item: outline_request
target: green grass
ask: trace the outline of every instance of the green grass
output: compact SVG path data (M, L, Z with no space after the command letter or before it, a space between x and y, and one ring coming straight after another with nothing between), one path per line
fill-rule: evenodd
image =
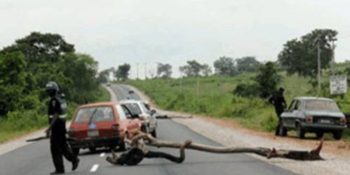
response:
M256 98L246 98L237 96L232 93L237 84L242 83L253 82L254 73L245 73L240 75L232 77L223 77L219 76L201 77L198 78L192 77L180 79L154 79L145 81L143 80L128 80L126 83L137 87L146 93L160 107L164 109L201 114L218 118L229 119L233 119L245 127L256 130L269 132L273 131L277 123L277 118L272 105L268 103L266 99ZM300 77L296 75L287 76L285 73L281 73L283 80L280 85L286 89L285 96L288 105L295 96L315 96L316 92L308 82L308 78ZM350 112L350 106L348 102L350 98L350 94L348 92L343 99L337 96L331 97L337 101L344 112ZM346 139L350 138L350 132L346 131ZM326 94L330 92L326 89L321 93Z
M37 110L23 111L16 111L8 113L6 119L0 119L0 144L8 140L25 134L48 126L46 111L47 111L46 102L42 102L40 107L37 108ZM98 92L96 93L97 97L95 102L106 101L110 101L110 96L108 91L102 87L100 87ZM68 100L68 107L67 120L71 119L76 107L79 105L71 103L70 104Z
M108 91L104 88L101 86L100 85L99 90L97 94L97 100L95 102L111 101L110 100L110 95Z

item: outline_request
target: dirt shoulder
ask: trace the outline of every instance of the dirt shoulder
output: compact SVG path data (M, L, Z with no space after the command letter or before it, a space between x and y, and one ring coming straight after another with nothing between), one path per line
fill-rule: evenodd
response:
M198 133L203 135L224 145L258 147L272 147L280 149L309 150L315 147L319 142L319 140L313 139L306 139L302 140L294 137L277 137L272 133L260 132L248 129L243 127L233 120L227 119L221 119L205 116L160 110L170 116L177 116L171 120L173 120L186 126ZM350 144L343 141L325 140L324 146L321 154L325 161L299 161L280 159L274 159L268 160L259 156L251 155L274 165L279 166L300 174L314 175L339 174L346 175L350 174ZM133 88L143 99L149 101L151 105L156 106L149 97L135 88Z

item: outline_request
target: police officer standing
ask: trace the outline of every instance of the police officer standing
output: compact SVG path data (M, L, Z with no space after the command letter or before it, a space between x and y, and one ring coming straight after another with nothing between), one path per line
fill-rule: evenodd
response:
M66 125L64 117L61 115L66 113L66 104L64 100L64 96L58 93L59 89L57 83L51 81L46 84L46 90L50 97L48 109L49 119L50 125L46 132L49 137L50 134L50 148L53 161L55 167L55 171L50 174L64 174L65 170L64 171L63 156L69 161L72 162L72 169L73 171L78 167L79 161L78 157L72 153L71 149L68 148L66 137Z
M278 124L275 131L275 135L277 135L279 134L279 130L281 118L282 111L283 112L287 105L283 95L284 91L285 90L281 87L278 91L273 94L272 97L269 98L269 102L274 105L276 114L277 114L278 120Z

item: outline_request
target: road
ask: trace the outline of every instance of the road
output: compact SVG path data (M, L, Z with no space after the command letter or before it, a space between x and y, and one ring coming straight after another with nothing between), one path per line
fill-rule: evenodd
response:
M194 174L203 175L212 175L216 174L221 175L281 175L295 175L291 171L283 169L245 154L214 154L190 150L186 150L186 160L181 164L176 164L163 159L145 159L137 166L115 166L110 164L105 161L106 156L110 153L100 150L96 153L90 153L87 151L82 151L80 158L81 162L78 168L74 173L70 171L71 167L70 163L65 160L66 174L82 175L91 174L112 175L116 174L139 175L190 175ZM36 175L47 174L54 170L49 150L49 142L45 140L28 145L22 147L0 156L0 175ZM163 139L177 141L183 141L190 138L194 142L211 145L215 145L219 146L219 144L201 135L194 132L190 129L182 125L170 120L158 120L158 138ZM127 86L119 85L112 85L111 87L117 96L118 100L127 98L140 99L137 94L129 94L129 90ZM164 148L159 149L173 154L178 155L178 150Z

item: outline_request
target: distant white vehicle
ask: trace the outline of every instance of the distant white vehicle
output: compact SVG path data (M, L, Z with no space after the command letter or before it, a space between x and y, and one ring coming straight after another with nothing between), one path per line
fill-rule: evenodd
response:
M141 119L144 118L143 122L142 120L142 125L141 130L147 133L149 133L153 136L156 137L157 135L156 131L157 125L157 119L156 119L154 110L151 110L146 102L139 100L135 100L127 99L129 100L124 100L120 101L120 104L125 105L133 114L138 115Z

